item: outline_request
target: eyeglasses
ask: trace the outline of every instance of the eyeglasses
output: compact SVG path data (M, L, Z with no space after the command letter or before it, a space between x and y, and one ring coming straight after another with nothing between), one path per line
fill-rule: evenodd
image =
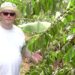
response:
M4 16L8 16L8 15L12 16L12 17L16 15L14 12L2 12Z

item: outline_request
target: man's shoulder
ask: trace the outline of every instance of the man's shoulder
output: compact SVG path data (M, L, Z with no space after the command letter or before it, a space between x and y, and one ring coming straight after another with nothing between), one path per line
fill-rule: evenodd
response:
M15 32L16 33L21 34L19 35L24 35L24 34L23 30L19 27L15 25L13 25Z
M13 25L13 26L16 31L23 32L21 28L15 25Z

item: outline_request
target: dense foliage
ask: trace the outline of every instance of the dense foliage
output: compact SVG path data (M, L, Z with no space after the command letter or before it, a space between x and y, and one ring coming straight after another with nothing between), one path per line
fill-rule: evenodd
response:
M38 33L37 31L37 33L32 31L30 31L30 35L32 33L31 39L27 41L27 47L32 51L40 50L43 57L43 60L38 64L33 64L30 69L26 74L27 75L74 75L75 73L75 52L74 54L75 50L75 14L74 16L75 12L75 0L65 0L67 1L63 0L7 0L5 1L10 1L16 3L19 7L22 13L23 13L22 18L18 19L20 20L20 24L22 24L24 22L29 22L33 21L32 22L36 20L36 21L38 20L43 21L47 21L51 23L51 25L46 31ZM4 0L1 0L3 1L0 1L1 4Z
M49 27L47 31L43 32L44 33L37 34L31 38L28 44L29 48L33 50L40 50L43 56L43 61L37 65L32 66L28 73L25 75L36 75L34 74L39 75L74 75L75 73L75 63L74 65L75 59L74 60L75 56L75 52L74 54L75 50L75 27L74 29L75 25L75 19L74 15L75 11L74 1L72 1L74 0L70 1L67 7L63 9L65 11L61 12L60 10L61 14L61 15L55 19L52 20L51 27Z

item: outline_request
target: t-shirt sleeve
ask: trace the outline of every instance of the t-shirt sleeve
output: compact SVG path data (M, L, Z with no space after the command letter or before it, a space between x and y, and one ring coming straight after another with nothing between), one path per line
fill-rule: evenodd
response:
M24 32L22 31L21 30L21 35L22 39L20 40L22 40L21 44L21 48L26 45L25 36Z
M25 33L21 30L23 29L18 28L19 40L19 47L22 49L23 46L26 45L25 37Z

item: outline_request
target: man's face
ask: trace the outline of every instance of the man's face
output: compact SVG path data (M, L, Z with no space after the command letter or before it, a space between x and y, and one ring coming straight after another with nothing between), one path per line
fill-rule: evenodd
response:
M14 21L16 17L16 16L15 12L8 10L4 10L6 11L2 11L0 14L0 17L2 22L8 24L12 24Z

